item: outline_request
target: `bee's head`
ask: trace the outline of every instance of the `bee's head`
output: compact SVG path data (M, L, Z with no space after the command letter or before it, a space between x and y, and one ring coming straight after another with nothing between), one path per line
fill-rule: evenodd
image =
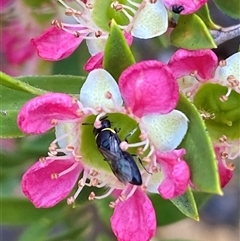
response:
M94 135L96 135L102 131L103 129L107 128L111 128L111 122L107 119L106 118L108 117L106 117L100 120L101 122L101 127L99 128L94 128L93 131Z

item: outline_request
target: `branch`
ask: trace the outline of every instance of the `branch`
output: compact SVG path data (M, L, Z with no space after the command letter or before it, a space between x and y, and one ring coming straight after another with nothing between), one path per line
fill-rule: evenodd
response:
M229 27L221 28L218 30L210 30L210 32L217 46L227 41L236 37L240 36L240 24Z

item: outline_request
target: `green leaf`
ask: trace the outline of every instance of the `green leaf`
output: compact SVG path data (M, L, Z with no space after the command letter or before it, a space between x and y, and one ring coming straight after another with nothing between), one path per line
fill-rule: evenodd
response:
M225 87L215 84L208 83L203 85L198 91L194 97L194 103L200 112L211 114L209 115L214 117L205 120L205 123L208 129L210 135L213 139L218 140L221 136L225 135L228 139L235 140L240 138L240 104L239 106L240 100L240 94L234 91L232 91L228 98L228 100L224 102L220 101L220 97L226 94L228 90L227 87Z
M157 223L158 226L167 225L176 222L185 218L187 217L180 210L176 205L174 205L172 201L161 198L161 196L157 194L150 194L149 196L154 206L154 208L156 213ZM198 192L193 192L194 198L196 202L198 209L202 207L209 198L210 196L209 194ZM188 214L187 210L192 210L188 207L184 212ZM194 203L191 209L193 210L196 208ZM197 215L197 210L193 211L195 212L190 212L188 213L192 213L196 212ZM183 207L182 210L184 210Z
M114 21L112 21L110 33L110 35L107 41L104 53L104 58L103 63L104 69L106 69L114 78L117 82L120 75L126 68L135 63L135 61L130 49L121 30L120 29L116 24Z
M18 80L2 72L0 72L0 85L7 87L12 89L21 91L36 95L40 95L45 93L46 92L38 88L36 88L28 84Z
M231 0L230 2L225 0L214 0L214 2L219 9L224 13L233 18L239 19L240 17L240 5L239 0Z
M191 15L180 15L178 21L176 28L173 30L170 36L170 40L175 46L191 50L202 49L217 48L217 47L208 29L202 20L198 15L194 14L189 14Z
M209 7L208 9L208 5L207 3L205 4L196 12L195 12L203 21L208 28L214 30L218 30L222 27L217 25L212 21L210 14Z
M1 93L0 99L1 103L0 118L0 138L11 138L22 137L26 135L18 129L17 122L17 116L21 107L29 100L36 96L26 91L21 91L22 89L15 88L11 89L1 86ZM30 89L45 89L42 93L46 93L47 91L54 92L61 92L69 94L79 94L81 86L82 86L85 80L85 77L73 76L62 76L30 76L20 77L18 81L22 86L26 85L30 86ZM41 94L39 93L33 92L36 94Z
M180 148L186 148L186 154L183 159L186 160L190 168L191 174L191 181L193 182L195 189L200 191L209 193L222 194L222 190L221 190L216 158L210 138L207 132L206 127L202 119L195 106L185 97L181 95L177 108L185 114L189 120L188 129L187 133L179 147Z
M35 222L42 218L44 218L50 220L59 218L63 214L64 210L65 212L64 205L67 207L66 203L64 202L60 203L54 207L49 209L38 209L34 207L32 203L30 203L30 201L26 199L16 198L9 198L1 197L1 222L2 224L11 225L19 225L30 224Z
M199 221L199 217L197 208L194 197L192 192L189 187L188 190L182 195L176 198L170 200L182 213L188 217L189 217L198 221Z

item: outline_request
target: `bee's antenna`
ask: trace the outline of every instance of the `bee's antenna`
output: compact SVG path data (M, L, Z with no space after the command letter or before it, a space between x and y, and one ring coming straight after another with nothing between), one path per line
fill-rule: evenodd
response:
M93 123L82 123L82 125L93 125Z

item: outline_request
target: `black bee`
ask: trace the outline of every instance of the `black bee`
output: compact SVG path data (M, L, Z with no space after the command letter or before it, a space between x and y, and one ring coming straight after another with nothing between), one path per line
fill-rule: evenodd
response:
M177 5L173 5L172 7L172 11L177 14L180 14L184 9L184 7L180 5L181 6Z
M111 128L111 122L105 117L100 119L101 123L101 128L94 128L93 131L98 149L103 156L105 161L107 161L111 169L120 182L125 183L130 183L134 185L142 185L142 179L141 174L137 165L131 154L125 151L121 150L120 145L121 141L118 135L118 131L116 128L114 129Z

